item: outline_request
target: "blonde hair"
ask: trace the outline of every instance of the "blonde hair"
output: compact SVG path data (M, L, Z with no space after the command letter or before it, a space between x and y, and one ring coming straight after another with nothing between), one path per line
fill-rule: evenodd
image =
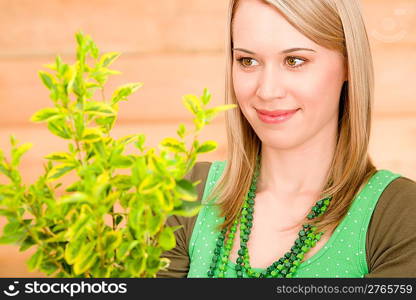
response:
M355 196L376 170L367 152L369 143L374 79L372 60L368 38L358 2L353 0L262 0L277 9L291 25L308 38L321 46L338 51L343 54L347 61L348 81L343 85L340 100L337 142L335 152L321 197L332 197L332 201L325 214L312 222L319 230L338 225L346 214ZM261 148L262 143L238 107L225 113L228 149L227 162L224 171L209 197L208 201L218 197L221 217L225 217L225 222L219 225L220 230L229 226L237 218L250 185L257 155ZM232 22L239 0L231 0L229 5L227 41L226 49L227 53L225 102L229 104L237 104L232 81Z

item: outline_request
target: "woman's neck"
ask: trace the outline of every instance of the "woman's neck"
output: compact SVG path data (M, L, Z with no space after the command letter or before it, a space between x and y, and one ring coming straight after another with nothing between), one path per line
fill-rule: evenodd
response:
M333 158L336 145L336 137L328 138L328 135L319 134L298 147L290 149L279 149L273 148L263 143L261 154L261 167L257 189L258 193L266 191L276 195L282 194L291 195L314 194L319 195L324 187L326 178Z

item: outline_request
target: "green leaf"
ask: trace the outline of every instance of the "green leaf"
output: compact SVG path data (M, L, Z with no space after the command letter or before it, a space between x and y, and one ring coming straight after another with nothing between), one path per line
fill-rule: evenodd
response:
M176 241L175 237L174 232L171 227L165 227L163 231L160 233L158 241L159 241L159 244L162 249L167 250L173 249L176 245Z
M195 115L202 109L201 106L201 101L197 96L193 95L185 95L184 97L183 95L182 101L184 105L189 111Z
M197 191L195 186L189 181L185 179L180 179L182 180L176 181L176 185L175 189L176 193L180 196L181 199L189 201L196 201L198 197L197 196Z
M51 90L54 86L54 81L52 75L46 72L40 71L38 73L43 83L47 88Z
M117 252L117 258L120 262L121 261L125 260L130 253L130 251L138 245L139 245L139 241L135 240L131 241L126 241L121 244Z
M156 178L153 176L150 175L146 177L145 178L140 184L139 188L139 192L143 194L151 194L161 186L161 181Z
M129 168L133 163L132 158L131 160L128 156L116 155L118 156L113 156L111 159L111 165L116 168Z
M28 261L27 263L29 270L29 271L33 271L39 268L43 259L43 251L40 249L38 249L31 257Z
M212 151L216 149L217 147L217 142L213 141L207 141L205 142L197 148L197 153L204 153Z
M146 138L147 137L143 134L139 134L138 137L138 139L136 143L135 142L135 147L137 147L140 151L144 151L144 145Z
M59 203L62 204L75 203L82 204L86 203L86 204L90 203L88 195L84 193L80 192L75 192L75 193L68 195L63 196L60 200Z
M55 180L61 177L72 170L76 168L76 165L67 163L62 163L64 164L57 165L52 168L48 174L47 180Z
M56 108L45 108L38 111L31 117L31 121L36 122L44 122L49 121L62 117L60 114L59 110Z
M40 269L41 271L45 273L49 276L56 272L59 268L58 267L55 263L47 261L45 261L41 264Z
M160 147L171 151L174 152L176 152L183 153L187 151L186 148L185 143L177 140L177 139L167 137L169 138L164 138L160 144Z
M113 93L111 102L113 105L119 102L120 101L124 101L128 99L126 98L143 86L143 83L139 82L136 83L131 83L121 86Z
M154 195L161 209L165 211L171 211L174 207L174 202L172 196L169 191L163 192L160 190L156 190L158 191L155 191Z
M83 135L82 140L90 143L95 142L101 139L102 137L102 133L99 129L95 128L87 128L86 130L85 128Z
M195 216L199 212L202 207L202 206L199 201L191 201L193 202L186 201L182 201L181 205L175 208L170 214L173 215L189 217Z
M112 63L120 56L120 53L116 52L110 52L102 55L100 59L100 65L104 66L105 67L109 66Z
M64 152L53 152L44 157L46 159L56 161L64 161L68 162L73 161L74 158L68 153Z
M18 166L23 155L25 153L32 148L33 145L31 143L27 143L20 146L16 149L13 149L12 152L12 166Z
M157 214L154 216L150 215L146 223L147 223L147 229L149 230L149 234L152 236L158 232L160 230L164 223L164 218L161 214Z
M80 239L78 240L70 240L70 242L66 244L64 255L64 257L67 263L69 264L73 264L75 261L78 255L82 255L81 251L80 250L84 242L84 240Z
M27 236L23 241L20 248L19 249L20 252L22 252L28 249L34 245L36 245L36 243L31 236Z
M110 231L104 234L103 240L104 248L106 252L111 252L113 251L120 246L121 243L123 238L122 237L122 233L119 231Z
M76 239L84 234L84 233L93 222L91 209L87 204L83 204L81 209L82 211L76 222L72 225L71 225L66 233L65 237L69 240L74 239Z
M209 92L207 88L205 88L203 92L203 94L201 98L202 101L204 105L207 105L210 101L212 95Z
M77 256L77 257L73 266L75 275L79 275L85 272L91 268L97 260L98 259L98 255L97 254L94 250L95 246L95 242L89 242L84 244L81 248L80 253L81 251L81 255Z
M117 187L117 189L124 190L129 190L131 187L132 189L132 184L131 177L127 175L115 175L111 180L111 184Z
M180 124L178 129L177 132L178 136L182 138L184 138L186 134L186 128L184 124Z
M109 105L102 102L93 101L89 101L85 103L84 112L85 112L91 115L103 116L104 117L114 116L116 115L116 111Z
M54 134L65 139L69 139L71 138L71 134L67 127L65 126L64 121L63 119L55 119L53 120L48 122L48 129Z

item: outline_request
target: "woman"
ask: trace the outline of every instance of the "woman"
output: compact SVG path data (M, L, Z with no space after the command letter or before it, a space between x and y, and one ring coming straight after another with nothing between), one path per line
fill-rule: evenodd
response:
M387 170L377 170L367 152L370 132L373 91L373 69L368 39L357 1L347 0L236 0L230 2L227 86L227 103L237 103L239 108L226 113L228 140L228 158L226 162L198 162L187 178L204 180L198 189L204 205L197 217L192 218L170 217L169 225L184 225L176 234L178 246L162 255L172 260L168 270L159 272L160 277L416 277L416 224L413 220L416 210L416 182Z

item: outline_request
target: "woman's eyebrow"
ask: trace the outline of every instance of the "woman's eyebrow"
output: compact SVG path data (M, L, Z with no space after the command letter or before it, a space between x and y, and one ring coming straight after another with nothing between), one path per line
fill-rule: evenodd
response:
M315 50L308 48L302 48L296 47L298 48L291 48L284 50L281 51L280 54L286 54L291 52L300 51L309 51L316 52ZM233 50L237 50L251 54L256 54L256 53L246 49L240 48L233 48Z

